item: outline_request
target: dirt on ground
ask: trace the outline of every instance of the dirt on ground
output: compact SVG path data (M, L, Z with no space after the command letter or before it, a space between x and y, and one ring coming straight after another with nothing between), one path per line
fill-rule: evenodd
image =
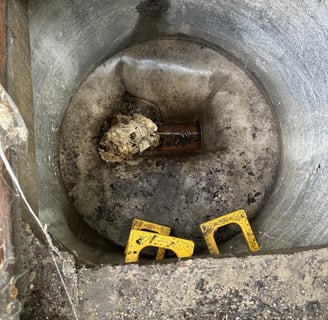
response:
M217 258L207 257L178 261L174 259L159 263L140 265L136 264L113 266L98 266L93 268L81 267L77 268L71 255L61 252L57 260L61 268L79 319L83 320L114 319L278 319L327 319L328 313L328 248L297 252L293 254L272 254ZM18 297L22 304L21 320L65 320L75 319L70 305L46 246L36 239L26 224L21 222L16 230L19 234L17 240L17 270L20 276L18 283L19 293Z

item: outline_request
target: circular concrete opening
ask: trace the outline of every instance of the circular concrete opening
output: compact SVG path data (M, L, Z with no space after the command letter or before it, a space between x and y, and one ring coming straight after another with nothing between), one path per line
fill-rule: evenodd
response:
M64 117L61 129L60 162L63 181L70 199L85 221L103 237L122 247L126 245L133 218L137 218L172 227L172 235L194 240L196 253L207 249L199 227L201 223L238 209L245 209L250 219L254 218L269 196L276 178L280 159L278 126L269 101L261 89L243 69L218 51L199 43L175 38L155 40L133 46L115 55L88 75L71 100ZM116 114L124 115L142 114L150 119L158 126L198 122L201 133L201 145L194 150L184 150L184 143L177 149L163 151L152 148L117 163L103 161L98 153L104 123ZM240 231L236 225L231 225L217 233L218 241L226 241ZM127 96L150 102L137 110L126 107ZM188 136L188 128L184 127L184 134Z
M195 237L202 252L197 224L217 214L243 207L253 216L252 226L262 251L328 244L328 236L326 207L328 191L327 168L327 62L326 53L328 49L326 9L326 2L306 0L298 3L254 1L147 0L45 1L29 1L33 88L35 123L28 123L31 132L35 131L36 161L38 176L38 191L35 196L38 200L40 218L57 242L72 251L84 261L92 263L122 262L123 237L133 216L172 225L177 236ZM202 130L202 148L185 155L144 153L137 159L138 165L130 166L126 163L114 166L101 160L97 150L99 144L98 137L113 106L122 104L123 90L131 97L145 99L161 111L160 125L180 121L198 122ZM176 93L167 90L173 87L166 83L161 90L142 92L144 88L158 87L157 79L171 81L176 73L175 68L169 78L171 65L180 66L181 83ZM167 62L169 50L161 45L173 38L194 40L186 45L179 44L186 52L177 51L174 60ZM164 64L163 73L155 68L152 86L145 86L147 68L142 70L146 57L149 61L148 67L154 70L154 58ZM228 249L234 253L247 250L243 239L237 235L225 243ZM279 140L273 114L263 92L250 77L250 73L268 96L279 124L280 150L276 149ZM72 107L90 83L90 96L81 102L79 111ZM158 41L157 55L142 52L152 41ZM229 239L236 230L218 232L225 239ZM211 59L190 53L191 48L196 52L207 52ZM211 97L211 83L219 86L218 93ZM189 68L183 68L178 53L184 56ZM166 200L160 194L161 187L170 193ZM217 83L208 80L215 70L219 73L211 79L223 80ZM75 147L80 138L83 149L85 154ZM117 253L108 238L120 245ZM232 146L246 146L239 154ZM279 172L275 183L275 166L279 161ZM120 169L126 177L125 182L118 178ZM222 195L215 193L217 186L223 186ZM117 98L117 104L108 94L109 89ZM103 95L103 101L96 102L95 95ZM113 237L114 227L123 232ZM86 124L88 130L80 125L76 125L79 121ZM197 200L200 206L196 207L190 203ZM201 49L198 43L210 44ZM267 152L272 153L266 165ZM105 203L95 204L101 197ZM115 203L123 207L118 209L113 208ZM125 79L124 87L118 79ZM105 218L114 220L109 225ZM217 173L209 168L223 170ZM211 132L217 132L218 136L211 136ZM98 193L101 184L105 189ZM137 190L134 196L131 185ZM259 114L268 116L261 120ZM168 177L168 172L178 178ZM93 77L98 83L89 82ZM170 97L170 103L162 97ZM192 76L187 77L190 67ZM79 119L80 112L86 117ZM91 210L87 213L84 204ZM197 188L189 188L193 183Z

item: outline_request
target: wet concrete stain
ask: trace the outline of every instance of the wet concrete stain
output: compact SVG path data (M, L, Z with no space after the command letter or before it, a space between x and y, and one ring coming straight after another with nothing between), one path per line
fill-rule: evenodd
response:
M133 45L163 37L172 35L170 31L170 24L167 17L170 6L170 2L167 0L146 0L141 2L137 5L135 9L138 13L138 19L135 25L129 34L116 45L114 52L117 53ZM112 52L110 56L105 56L101 61L108 59L114 53Z
M167 0L146 0L148 1L141 2L136 8L139 14L138 22L134 28L133 35L133 39L132 43L138 43L157 38L158 37L162 37L166 35L166 31L169 26L166 15L169 9L170 5Z

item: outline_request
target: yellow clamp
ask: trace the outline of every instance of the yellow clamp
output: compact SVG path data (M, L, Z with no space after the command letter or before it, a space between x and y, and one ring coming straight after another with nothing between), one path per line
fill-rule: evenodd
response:
M139 230L150 231L155 232L162 235L170 235L171 229L170 227L165 226L150 222L138 219L134 219L132 225L131 229L134 230ZM156 256L156 260L160 260L164 258L165 253L165 249L161 248L159 248ZM126 247L125 252L126 254L127 248L127 247Z
M128 243L125 250L125 262L128 263L133 262L137 262L139 258L140 252L146 247L157 247L164 250L167 249L172 250L176 254L178 258L185 258L193 256L194 246L194 242L190 240L183 239L157 233L146 231L134 229L132 228L130 232Z
M238 224L241 228L247 243L250 251L258 251L259 247L254 234L250 225L245 210L239 210L233 212L206 222L201 224L200 227L208 247L210 254L219 254L219 250L214 237L215 231L219 228L232 223Z

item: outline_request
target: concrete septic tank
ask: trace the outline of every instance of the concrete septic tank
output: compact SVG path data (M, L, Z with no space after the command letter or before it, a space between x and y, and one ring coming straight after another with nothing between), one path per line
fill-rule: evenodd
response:
M145 1L94 1L87 4L31 1L29 5L36 144L36 159L39 175L39 201L40 219L49 225L50 231L63 245L82 256L87 254L85 248L78 252L80 243L72 239L74 232L91 244L88 235L95 232L80 232L81 225L89 230L89 224L101 236L123 246L127 239L130 220L135 217L171 224L176 235L191 237L202 247L197 224L216 216L244 207L254 219L252 224L262 249L277 249L326 244L328 235L325 226L325 209L327 187L324 161L326 157L326 106L324 37L324 23L319 10L311 16L312 5L294 6L278 3L273 6L257 2L241 2ZM126 179L121 165L113 169L98 159L94 140L118 99L125 91L157 104L164 121L196 119L200 120L203 132L204 153L177 158L167 156L148 158L137 166L129 166ZM206 161L214 163L210 169ZM88 223L81 221L79 213ZM60 152L63 156L60 167Z
M274 289L266 304L279 298L277 281L265 282L265 268L295 268L290 256L273 256L269 253L282 251L294 254L296 261L315 259L315 250L296 254L300 249L327 245L328 237L326 208L328 191L327 165L328 39L327 4L322 1L304 1L300 3L252 1L137 0L105 1L48 1L32 0L21 7L10 1L9 21L13 26L21 13L29 32L30 56L17 57L13 48L19 37L10 35L9 56L9 91L21 112L29 132L29 144L23 156L18 154L17 173L30 202L61 252L70 285L76 284L75 298L82 297L86 300L78 304L81 319L131 318L135 316L190 319L245 315L261 315L260 307L242 309L239 305L235 314L222 311L225 305L211 296L207 302L193 293L179 305L172 299L157 309L131 300L139 289L148 300L155 295L158 303L167 295L173 296L184 283L192 283L209 298L213 288L232 305L246 298L246 294L240 299L231 291L235 262L246 275L251 288L247 295L254 294L256 280L261 288L271 285ZM104 133L122 116L131 118L136 112L148 118L159 128L179 128L187 123L197 124L197 128L183 131L185 137L197 131L199 146L190 150L179 140L179 146L163 151L156 145L141 153L117 162L105 162L100 153L107 150L102 144ZM141 266L124 264L124 249L134 217L171 227L173 236L192 240L195 244L194 260L178 261L168 252L164 264L152 264L156 252L150 248L141 253ZM260 247L259 256L234 258L225 264L232 268L223 272L232 281L214 280L213 268L219 270L226 260L217 258L248 253L244 238L237 225L230 225L215 233L222 256L209 256L199 225L206 221L239 209L245 209ZM309 275L322 279L316 288L318 295L289 301L295 308L277 315L269 308L275 316L325 316L324 299L326 272L319 266L328 264L322 257L315 270L304 269ZM25 84L16 74L29 75L19 65L19 60L31 67L31 88L24 90L33 93L33 103L24 105L24 94L17 90ZM26 260L37 270L33 257L47 254L36 248ZM33 308L29 302L30 311L24 317L51 315ZM293 296L297 293L287 286L288 272L281 272L285 290ZM165 281L165 292L152 292L156 281ZM119 297L124 297L134 312L124 315L124 304ZM28 226L16 227L32 242L33 235L25 233ZM113 295L102 294L105 285L114 288ZM67 310L67 301L55 300ZM98 288L94 283L103 278L103 285ZM317 251L319 256L324 257L326 248ZM40 270L39 282L47 283ZM23 250L24 242L21 238L17 243ZM38 233L34 224L30 223L32 230ZM194 298L200 303L196 305L191 303ZM54 272L47 264L46 271ZM252 271L258 280L250 277ZM143 283L139 288L137 278ZM28 289L21 289L28 296ZM296 286L297 278L291 280Z

